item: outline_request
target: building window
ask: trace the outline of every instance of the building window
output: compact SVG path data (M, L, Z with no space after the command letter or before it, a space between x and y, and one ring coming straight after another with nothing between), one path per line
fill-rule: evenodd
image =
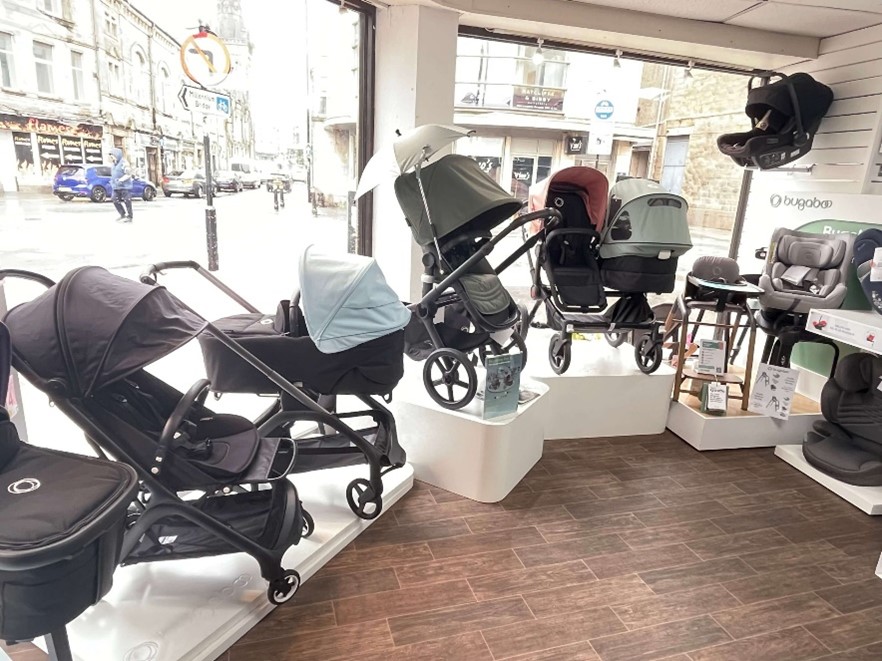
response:
M168 113L167 99L171 92L170 83L170 76L168 70L163 67L160 70L160 76L159 74L160 83L158 89L158 93L159 97L158 102L159 109L164 113Z
M661 185L671 193L680 194L682 190L689 145L689 136L669 136L666 140L661 181Z
M4 33L0 33L0 86L5 87L12 87L14 82L14 65L12 41L12 36Z
M35 41L33 44L33 53L35 61L35 66L38 92L47 94L51 94L54 90L53 77L53 46Z
M118 38L118 22L117 17L109 13L105 13L105 33L109 36L114 38Z
M57 0L38 0L37 3L38 8L45 12L52 14L57 13Z
M119 62L109 61L107 62L108 82L108 86L111 94L117 96L121 96L120 90L122 85L121 68Z
M78 52L72 51L71 56L72 86L74 99L79 100L83 99L85 90L84 87L83 60L83 54Z
M133 95L136 101L142 104L148 103L148 87L146 83L149 79L146 62L144 57L141 53L136 51L134 54L133 62L135 71L131 81Z

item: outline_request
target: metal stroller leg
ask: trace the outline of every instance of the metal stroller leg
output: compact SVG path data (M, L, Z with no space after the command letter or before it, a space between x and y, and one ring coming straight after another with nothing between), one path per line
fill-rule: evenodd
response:
M765 364L769 364L770 357L771 357L774 346L777 340L774 335L767 334L762 353L761 358L761 362ZM743 334L742 339L743 341Z
M73 661L72 653L66 628L62 628L51 633L45 637L49 657L50 661Z

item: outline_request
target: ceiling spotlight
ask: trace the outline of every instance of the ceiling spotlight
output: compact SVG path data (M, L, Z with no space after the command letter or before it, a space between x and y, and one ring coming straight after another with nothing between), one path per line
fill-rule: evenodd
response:
M613 67L616 68L621 68L622 66L621 61L622 51L620 50L616 50L615 57L613 63Z
M338 10L340 14L344 14L348 11L345 4L345 0L340 0L339 6L339 10Z
M540 37L537 41L537 51L533 54L532 59L533 64L538 67L543 64L545 57L544 58L543 46L544 40Z
M684 79L690 80L694 78L693 69L695 61L691 60L688 62L688 66L684 72Z

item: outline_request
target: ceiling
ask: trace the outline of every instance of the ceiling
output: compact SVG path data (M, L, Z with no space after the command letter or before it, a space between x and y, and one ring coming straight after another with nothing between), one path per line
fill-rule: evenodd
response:
M627 53L661 55L701 63L726 65L746 69L775 69L818 57L822 39L882 24L882 0L382 0L383 5L420 4L449 9L460 13L460 24L496 32L612 49L621 49Z

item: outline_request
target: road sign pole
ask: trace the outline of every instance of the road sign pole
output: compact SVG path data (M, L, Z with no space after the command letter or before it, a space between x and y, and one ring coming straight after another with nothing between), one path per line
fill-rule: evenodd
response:
M219 268L216 211L213 205L213 188L212 169L210 147L211 149L210 137L206 129L204 136L203 147L205 162L206 198L207 205L205 211L206 236L208 257L208 267L209 271L217 271Z

